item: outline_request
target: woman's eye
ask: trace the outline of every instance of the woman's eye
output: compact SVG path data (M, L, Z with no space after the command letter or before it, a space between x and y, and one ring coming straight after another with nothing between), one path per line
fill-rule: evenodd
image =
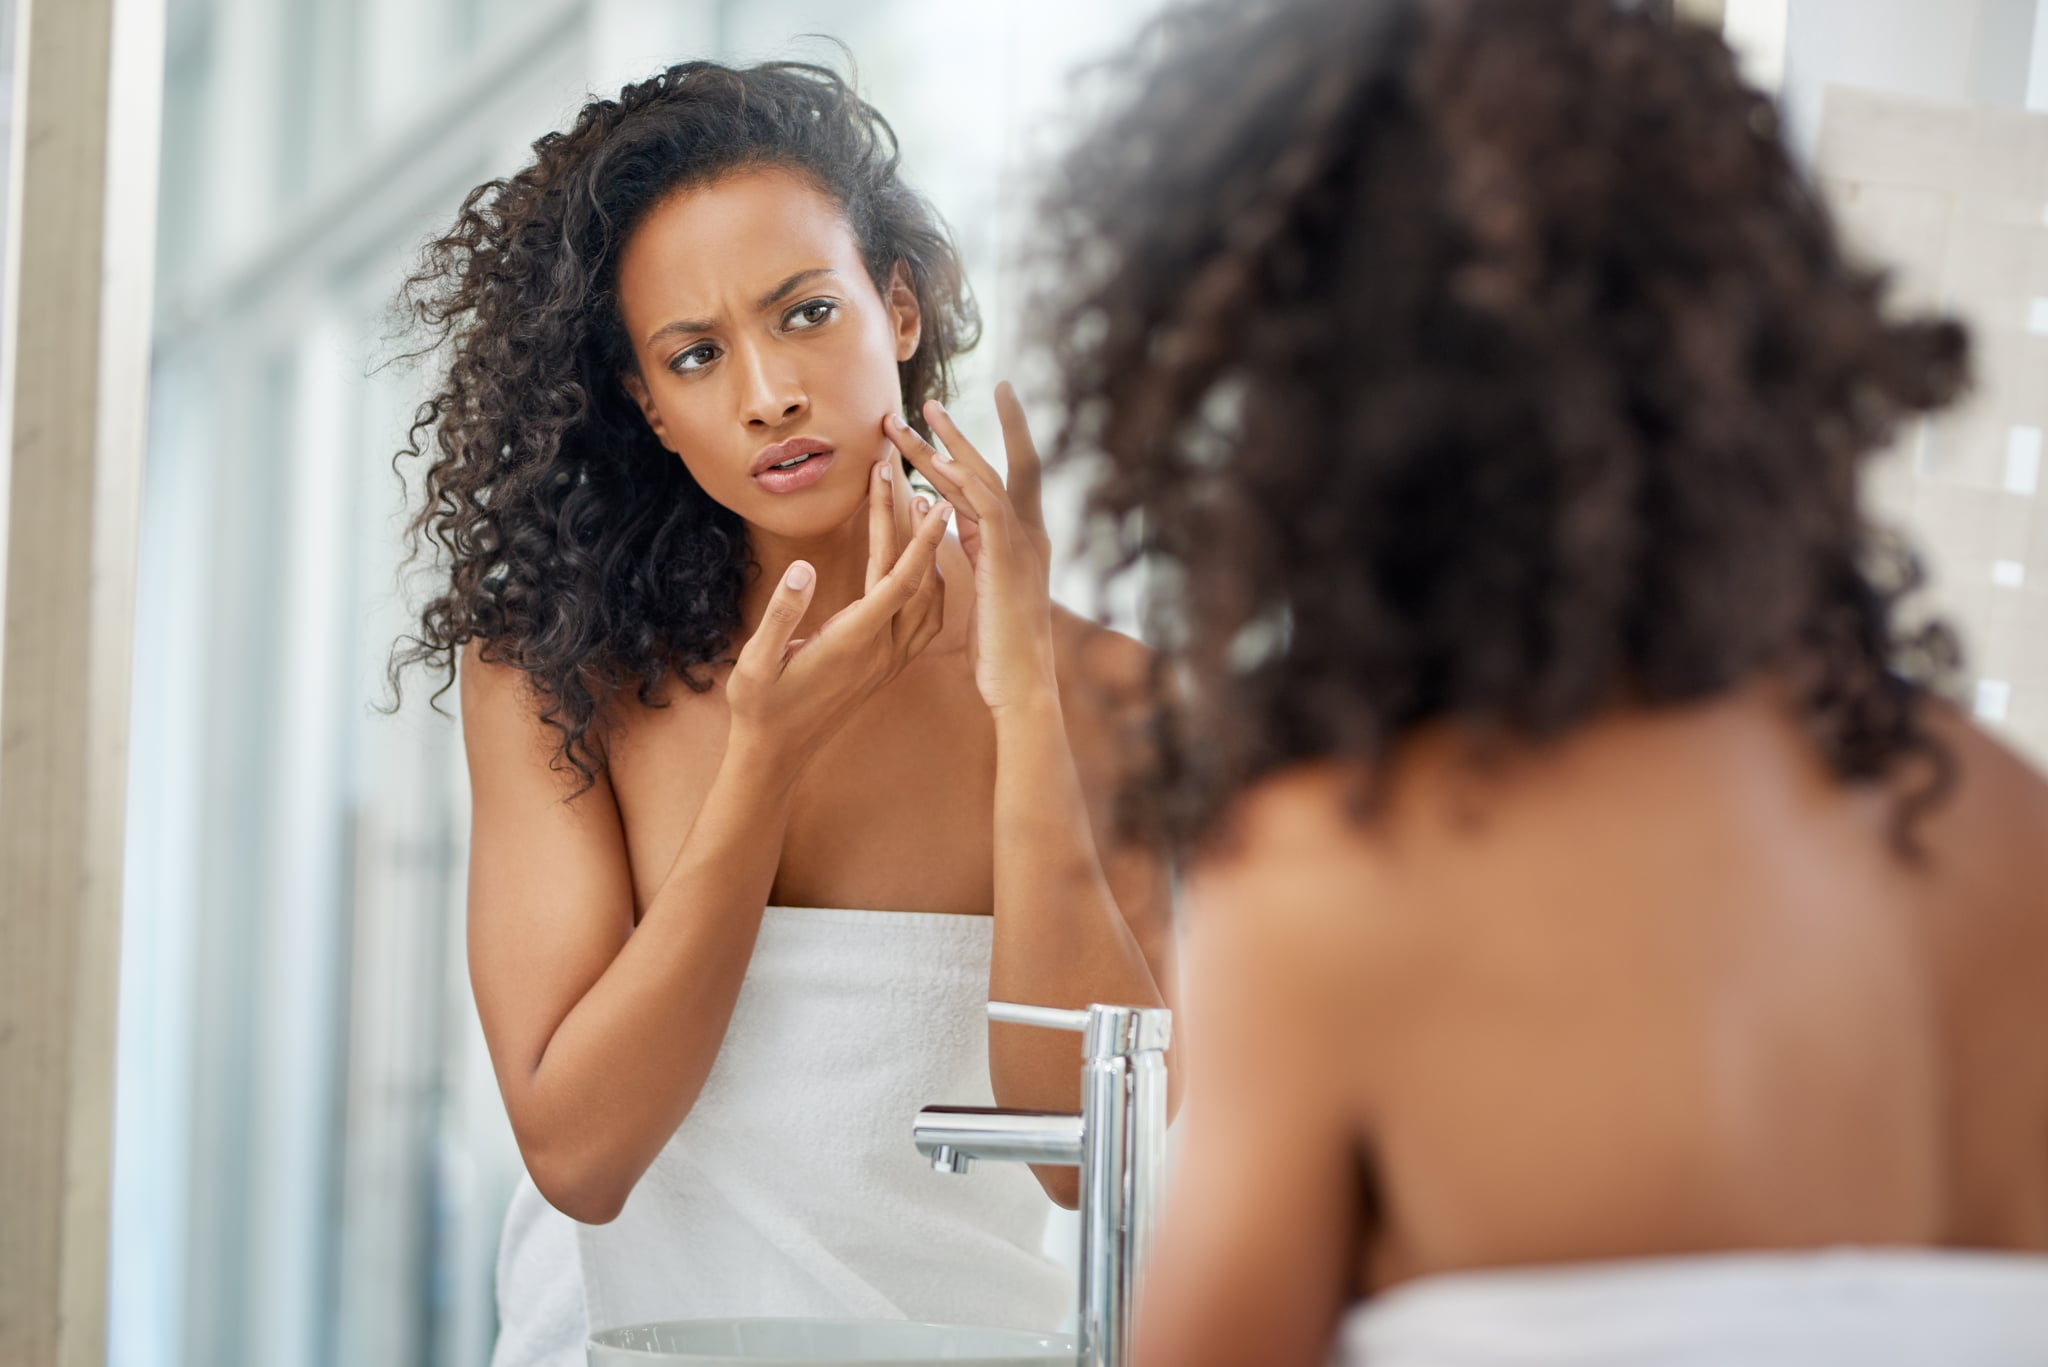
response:
M717 356L717 348L708 342L691 347L670 360L669 367L672 371L683 372L701 369Z
M837 304L829 300L817 299L799 305L785 317L785 327L799 330L817 326L828 320L837 311Z

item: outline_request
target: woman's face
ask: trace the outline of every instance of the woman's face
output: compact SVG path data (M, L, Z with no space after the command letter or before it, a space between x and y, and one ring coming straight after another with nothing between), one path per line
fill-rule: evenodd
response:
M822 535L843 525L863 509L871 467L891 454L881 420L902 407L898 364L913 355L920 335L917 301L900 264L885 298L866 272L856 240L835 201L792 172L766 169L731 173L705 186L678 192L655 207L626 242L619 268L620 307L639 370L622 380L664 447L677 454L706 493L756 527L797 540ZM788 470L766 468L802 457Z

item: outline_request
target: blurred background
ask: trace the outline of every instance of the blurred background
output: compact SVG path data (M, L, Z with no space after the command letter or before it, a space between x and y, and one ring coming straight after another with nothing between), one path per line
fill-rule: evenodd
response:
M474 1019L461 949L466 796L458 732L417 679L395 716L378 712L388 648L412 620L397 570L405 495L388 462L429 376L386 362L405 347L388 307L420 244L478 182L517 169L534 137L567 123L582 102L686 57L843 59L814 33L845 41L864 90L900 131L910 175L954 225L984 312L987 338L961 372L969 430L994 432L987 389L1005 373L1032 385L1020 314L1034 170L1077 113L1068 72L1123 42L1158 0L169 0L150 433L141 548L123 932L109 1358L117 1367L482 1366L494 1336L492 1271L499 1225L518 1163ZM1897 266L1907 301L1961 311L1978 327L1983 383L1967 410L1907 434L1879 470L1872 496L1928 548L1939 602L1965 625L1976 710L2041 759L2048 756L2048 508L2037 496L2048 349L2048 0L1677 0L1736 42L1754 79L1780 93L1792 144L1827 185L1854 237ZM1093 611L1086 573L1066 567L1060 596ZM1071 517L1055 500L1054 544L1070 544ZM0 36L13 33L13 0L0 0Z

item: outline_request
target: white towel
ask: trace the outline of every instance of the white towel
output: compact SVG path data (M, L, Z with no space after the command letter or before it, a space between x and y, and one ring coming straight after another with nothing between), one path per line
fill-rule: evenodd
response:
M551 1208L524 1172L509 1203L500 1244L495 1285L501 1325L489 1367L585 1367L586 1316L575 1223Z
M2048 1363L2048 1257L1927 1250L1841 1249L1810 1252L1725 1254L1449 1274L1406 1284L1356 1310L1345 1327L1336 1363L1367 1367L2035 1367Z
M977 1164L966 1176L935 1172L910 1142L913 1117L927 1103L991 1105L985 1016L993 925L988 917L769 907L719 1056L690 1114L641 1179L616 1222L582 1226L549 1211L518 1232L537 1252L508 1251L501 1255L501 1349L493 1367L556 1367L553 1318L503 1295L549 1276L519 1269L553 1265L555 1280L580 1274L586 1316L575 1332L671 1319L758 1315L892 1318L1057 1332L1069 1316L1072 1276L1042 1251L1051 1205L1026 1168L1006 1163ZM575 1269L558 1236L564 1228L573 1235ZM533 1345L530 1357L507 1355L511 1341Z

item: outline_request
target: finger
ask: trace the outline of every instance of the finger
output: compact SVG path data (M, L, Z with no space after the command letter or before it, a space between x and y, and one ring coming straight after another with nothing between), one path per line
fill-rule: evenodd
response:
M969 501L978 522L994 519L1006 521L1013 506L1002 477L967 439L942 404L933 399L926 404L925 412L934 432L957 458L952 465L962 486L962 497Z
M924 591L931 595L931 600L911 637L906 650L906 659L915 658L939 635L943 627L945 614L944 576L935 568Z
M959 535L961 545L971 567L978 567L984 531L982 524L978 521L969 520L962 522Z
M943 592L943 575L935 560L932 570L922 577L918 587L911 597L896 613L893 619L893 639L899 651L899 660L906 661L910 656L910 647L930 614L934 600Z
M942 496L957 497L961 489L963 473L954 462L897 415L892 414L884 418L884 432L900 454L931 482Z
M1029 429L1025 413L1012 385L1005 380L997 386L995 396L997 410L1004 438L1007 467L1007 487L1012 505L1020 519L1033 528L1043 529L1042 488L1042 465Z
M941 502L930 509L921 521L911 542L889 573L865 601L875 601L881 610L893 617L910 601L934 570L938 545L943 538L951 505Z
M890 440L912 465L930 481L941 496L951 499L964 519L978 519L992 512L992 500L1000 495L1000 486L991 489L958 462L948 459L906 423L892 417L885 428Z
M933 398L924 405L923 412L935 435L943 444L945 452L955 463L999 488L1003 486L1004 480L960 429L942 403Z
M892 457L883 457L870 473L869 508L869 548L863 592L873 589L897 558L893 502Z
M979 521L971 516L961 516L958 523L958 531L963 549L971 544L979 546ZM920 493L913 501L914 525L923 519L933 504L933 499Z
M779 675L788 645L811 600L816 578L814 568L806 561L799 560L792 563L777 586L758 627L740 651L735 669L771 678Z

